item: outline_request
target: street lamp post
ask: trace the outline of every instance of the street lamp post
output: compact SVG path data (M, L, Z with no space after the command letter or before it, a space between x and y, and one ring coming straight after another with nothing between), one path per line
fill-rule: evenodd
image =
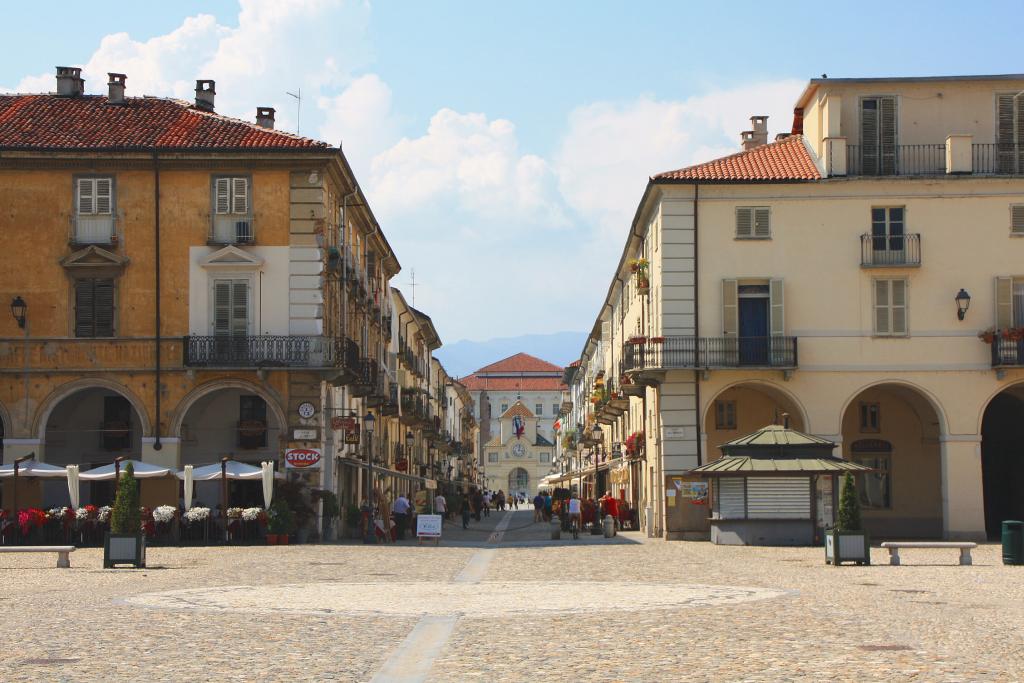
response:
M366 435L367 479L368 490L367 499L369 510L369 516L364 543L372 543L376 542L375 525L374 498L373 473L372 438L374 430L375 418L371 412L368 410L363 419L364 430Z
M600 447L603 440L603 432L596 422L592 430L592 434L595 444L593 448L594 468L594 475L595 475L593 487L595 510L595 522L600 522L600 510L598 492L598 472ZM600 525L595 523L595 528Z

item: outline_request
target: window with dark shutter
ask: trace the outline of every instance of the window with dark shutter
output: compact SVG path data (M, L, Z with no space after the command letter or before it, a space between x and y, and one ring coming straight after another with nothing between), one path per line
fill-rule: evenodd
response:
M897 173L897 139L896 102L894 97L874 97L861 100L860 123L860 158L861 172L865 175L891 175Z
M770 211L769 207L736 207L736 238L741 239L767 239L771 238Z
M1024 172L1024 94L1001 94L997 96L997 120L996 143L998 162L998 169L1000 173L1011 174Z
M89 278L77 280L75 284L75 337L114 337L114 281L110 279Z
M1024 204L1019 204L1015 205L1011 205L1011 233L1015 235L1024 235Z

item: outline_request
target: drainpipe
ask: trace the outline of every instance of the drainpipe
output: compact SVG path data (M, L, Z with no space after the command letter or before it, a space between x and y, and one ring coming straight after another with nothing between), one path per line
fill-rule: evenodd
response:
M695 384L696 422L696 440L697 466L703 465L703 456L701 444L702 423L699 360L700 362L699 345L699 256L698 252L699 240L699 219L698 215L699 185L695 183L694 188L694 333L695 367L694 372Z
M161 430L161 288L160 268L161 264L160 219L160 173L158 152L153 150L154 176L154 226L155 248L155 266L154 270L155 282L155 418L155 439L153 448L156 452L162 450L162 444L160 440Z

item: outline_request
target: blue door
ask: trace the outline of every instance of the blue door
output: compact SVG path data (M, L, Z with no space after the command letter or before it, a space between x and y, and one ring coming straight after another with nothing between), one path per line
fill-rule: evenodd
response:
M739 302L739 361L741 365L769 365L768 351L769 323L769 299L765 297L740 297Z

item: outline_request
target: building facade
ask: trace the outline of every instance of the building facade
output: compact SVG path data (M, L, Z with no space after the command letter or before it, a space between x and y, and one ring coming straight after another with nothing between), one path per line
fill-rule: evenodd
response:
M837 442L843 456L877 469L858 481L866 528L876 537L981 538L995 533L1001 520L1024 514L1024 459L1020 458L1021 388L1019 289L1024 210L1024 76L869 79L814 79L796 104L791 130L769 144L766 117L754 117L739 154L652 177L642 198L605 304L572 378L574 421L601 425L599 452L637 432L643 433L643 470L635 486L640 504L651 506L650 532L674 539L705 534L707 508L680 500L689 469L720 456L718 445L788 415L793 427Z
M552 472L555 453L555 444L544 437L539 428L540 421L522 401L516 401L497 420L498 427L489 440L481 446L481 454L484 459L484 484L486 489L533 498L541 487L541 480Z

